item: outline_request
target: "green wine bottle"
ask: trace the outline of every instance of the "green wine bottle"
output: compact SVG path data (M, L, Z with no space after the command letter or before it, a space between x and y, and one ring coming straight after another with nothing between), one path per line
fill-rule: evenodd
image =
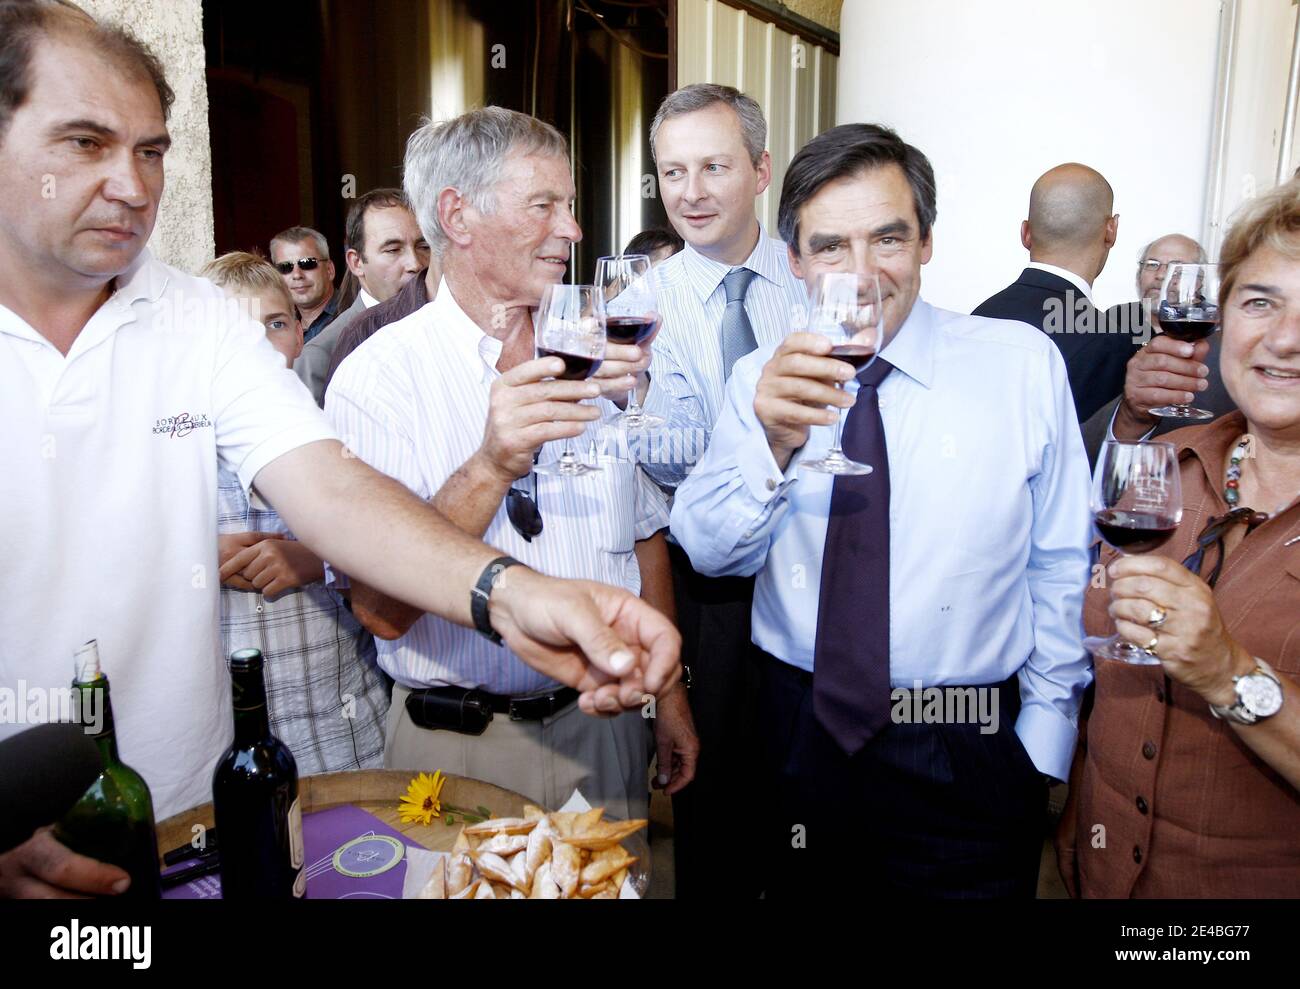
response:
M130 885L123 898L156 899L161 897L159 858L151 793L142 777L119 759L107 678L101 670L96 639L76 649L73 687L80 695L82 713L99 709L102 718L95 739L105 768L71 810L55 826L55 838L77 853L123 868L130 876ZM95 706L95 691L101 692Z

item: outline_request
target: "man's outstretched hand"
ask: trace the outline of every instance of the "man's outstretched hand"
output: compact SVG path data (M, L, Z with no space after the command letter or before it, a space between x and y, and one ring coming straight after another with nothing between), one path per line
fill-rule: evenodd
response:
M645 693L661 696L679 680L681 636L667 617L626 590L591 581L549 579L520 565L504 570L497 579L490 601L490 622L512 650L531 667L581 692L579 706L587 714L615 714L642 706Z

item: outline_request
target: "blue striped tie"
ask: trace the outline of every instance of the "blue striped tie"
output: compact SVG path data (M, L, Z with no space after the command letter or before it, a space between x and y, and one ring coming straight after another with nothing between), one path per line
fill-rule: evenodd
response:
M732 269L722 280L726 293L726 305L721 325L721 346L723 361L724 381L728 379L737 360L756 349L757 342L744 305L744 297L755 272L744 268Z

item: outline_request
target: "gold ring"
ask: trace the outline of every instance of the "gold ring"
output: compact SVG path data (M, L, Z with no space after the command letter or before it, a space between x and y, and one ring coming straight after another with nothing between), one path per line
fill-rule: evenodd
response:
M1147 622L1148 626L1154 629L1161 627L1167 619L1167 611L1159 606L1155 606L1151 612Z
M1157 650L1159 635L1155 634L1152 639L1151 642L1144 647L1145 651L1154 656L1158 655Z

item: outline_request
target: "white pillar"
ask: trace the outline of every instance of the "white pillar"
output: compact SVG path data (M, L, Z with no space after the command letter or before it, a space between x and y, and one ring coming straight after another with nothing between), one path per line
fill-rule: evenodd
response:
M1220 0L1090 0L1087 4L1046 0L908 0L847 0L842 9L837 121L886 122L931 158L939 184L934 259L923 272L923 294L935 304L966 312L1013 281L1029 258L1018 239L1032 181L1055 164L1077 160L1100 170L1114 186L1120 237L1094 290L1099 306L1134 299L1137 252L1153 237L1176 230L1198 237L1203 225L1218 52ZM1172 127L1173 113L1188 108L1184 126ZM1276 40L1289 56L1290 32Z

